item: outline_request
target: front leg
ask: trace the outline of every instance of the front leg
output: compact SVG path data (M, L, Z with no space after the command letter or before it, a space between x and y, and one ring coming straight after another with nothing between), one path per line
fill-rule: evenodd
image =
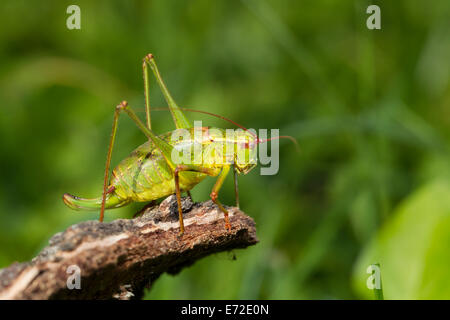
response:
M229 231L231 231L231 225L229 221L228 212L223 206L218 199L218 193L225 180L228 173L229 173L230 167L231 166L224 166L214 186L210 195L210 196L212 200L220 209L224 214L225 226L225 228Z
M217 176L217 169L207 168L199 166L191 165L178 165L176 168L174 173L176 194L178 207L180 226L180 237L184 232L184 226L182 213L181 200L181 194L179 184L179 173L182 171L190 171L203 173L212 176ZM225 165L222 169L211 192L210 196L212 200L219 208L224 214L225 228L231 231L231 225L229 221L229 215L227 210L223 206L218 199L218 193L224 182L226 177L229 173L230 167L229 165Z

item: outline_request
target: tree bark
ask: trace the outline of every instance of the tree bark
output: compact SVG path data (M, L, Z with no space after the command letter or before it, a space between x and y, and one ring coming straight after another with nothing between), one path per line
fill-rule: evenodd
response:
M0 299L138 299L142 297L144 288L150 288L153 282L163 273L175 274L205 256L222 251L246 247L258 243L254 221L237 208L228 206L232 228L230 232L226 230L222 212L212 202L194 203L188 198L182 198L184 216L185 234L179 238L179 227L176 201L175 196L170 196L159 205L146 209L143 215L134 219L119 219L106 224L95 221L88 221L73 225L63 232L56 234L50 239L49 244L40 254L29 262L15 263L8 267L0 270Z

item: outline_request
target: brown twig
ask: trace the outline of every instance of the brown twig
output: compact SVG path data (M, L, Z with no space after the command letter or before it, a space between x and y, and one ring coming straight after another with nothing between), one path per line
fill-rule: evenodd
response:
M50 239L49 244L41 253L30 262L16 263L0 271L0 299L120 299L141 298L144 288L149 288L162 273L176 274L183 268L192 264L198 259L217 252L246 247L257 243L255 225L253 220L235 207L228 207L232 228L230 233L224 227L223 214L211 201L193 204L189 198L183 198L182 203L184 213L185 233L182 237L178 237L178 226L176 200L174 196L170 196L158 206L147 209L141 217L127 220L121 219L108 223L101 223L97 221L88 221L73 225L63 232L55 235Z

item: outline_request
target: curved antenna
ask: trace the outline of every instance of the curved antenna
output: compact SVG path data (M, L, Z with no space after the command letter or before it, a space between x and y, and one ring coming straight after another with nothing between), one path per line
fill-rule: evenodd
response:
M213 116L220 119L224 120L248 132L254 136L257 140L257 144L277 139L287 139L294 143L296 148L297 152L300 152L300 148L299 145L297 141L294 137L285 135L266 139L260 139L257 135L253 133L243 126L232 120L220 115L215 114L210 112L199 110L188 108L179 108L184 111L200 113ZM169 110L169 108L167 107L159 107L155 108L151 109L157 111L162 111Z
M282 135L284 136L279 136L266 139L258 139L258 143L262 143L273 140L280 139L288 139L294 143L296 147L297 152L300 152L300 148L298 143L296 139L294 137L290 136Z
M210 112L193 109L187 108L179 108L184 111L200 113L210 115L226 121L231 123L236 126L248 132L258 138L257 135L253 134L253 133L243 126L232 120L220 115L215 114ZM152 112L154 110L158 111L169 110L169 108L165 107L160 107L156 108L152 108Z

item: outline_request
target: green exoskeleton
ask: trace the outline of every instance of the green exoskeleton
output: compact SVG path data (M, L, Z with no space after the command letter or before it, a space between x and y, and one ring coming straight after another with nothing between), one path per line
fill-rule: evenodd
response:
M93 199L87 199L74 196L67 193L63 196L64 203L72 209L81 210L100 210L100 221L103 221L105 209L117 208L133 202L147 202L168 196L175 193L177 200L181 236L184 230L181 202L181 192L187 192L208 176L218 177L210 195L211 198L224 214L226 229L231 230L228 213L218 199L218 193L231 168L234 172L236 201L238 207L239 203L236 174L245 174L255 167L256 163L250 154L254 154L258 143L262 141L255 135L246 130L237 131L232 135L226 135L224 129L205 127L200 128L201 136L197 138L194 131L198 129L193 127L182 111L175 102L162 79L152 54L148 54L143 61L143 71L145 91L146 126L135 114L126 101L121 102L115 109L112 131L108 151L104 179L103 193L101 197ZM191 134L191 139L172 140L173 131L157 136L151 129L151 121L149 91L149 67L151 68L167 102L177 130L183 129ZM118 117L121 112L125 112L136 124L149 140L137 148L112 171L112 179L109 178L111 156L117 129ZM202 163L185 161L177 164L172 156L174 150L195 146L200 148ZM231 155L221 155L218 151L224 144L231 145ZM213 156L222 157L222 161L207 161ZM215 144L221 144L218 149ZM238 158L241 153L242 159Z

